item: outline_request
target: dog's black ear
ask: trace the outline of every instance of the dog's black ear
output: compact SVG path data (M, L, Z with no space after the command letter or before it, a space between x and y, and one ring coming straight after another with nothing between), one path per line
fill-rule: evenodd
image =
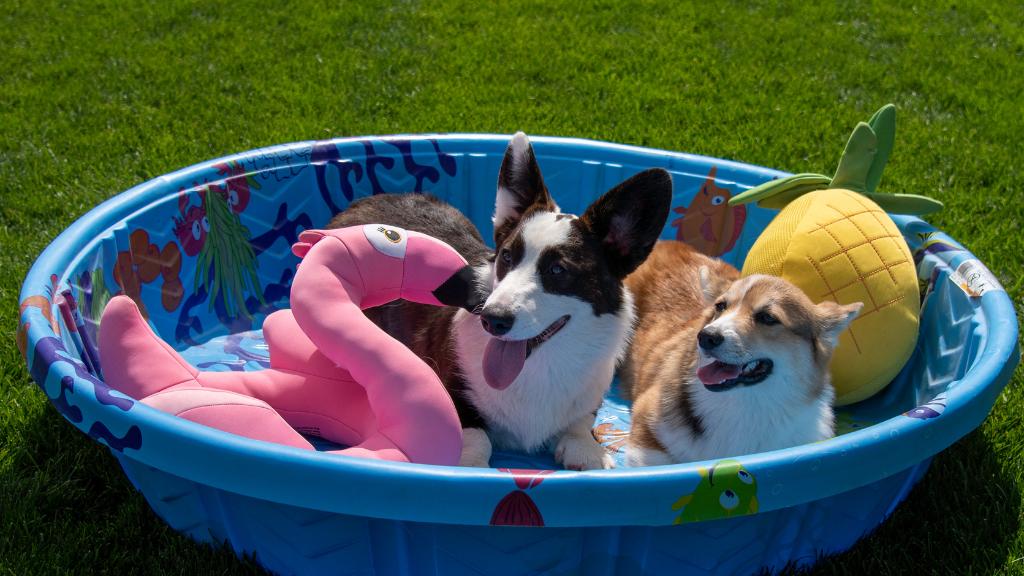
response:
M649 255L667 220L672 196L672 181L668 171L656 167L637 174L608 191L588 208L580 219L602 242L610 269L618 278L623 278L637 268Z
M522 132L517 132L508 145L499 171L495 209L493 220L496 246L500 246L509 233L516 227L524 214L531 209L550 211L558 211L558 207L552 199L545 185L531 144L527 136Z

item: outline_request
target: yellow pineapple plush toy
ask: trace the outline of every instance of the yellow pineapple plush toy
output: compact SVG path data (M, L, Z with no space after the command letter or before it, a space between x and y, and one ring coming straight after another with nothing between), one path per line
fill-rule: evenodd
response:
M731 205L755 201L762 207L782 209L753 245L742 268L743 275L761 273L782 277L801 288L815 303L830 299L841 304L865 303L861 313L842 334L830 367L837 405L855 403L877 393L896 376L911 355L917 340L920 307L918 281L913 257L898 228L886 212L921 215L941 209L941 202L918 195L877 193L876 188L892 148L895 132L895 107L890 104L877 111L867 123L860 122L851 135L834 177L806 173L768 182L730 199Z

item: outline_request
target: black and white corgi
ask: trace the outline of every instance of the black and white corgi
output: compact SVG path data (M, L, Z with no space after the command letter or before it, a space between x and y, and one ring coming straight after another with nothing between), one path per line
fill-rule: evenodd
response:
M456 403L464 429L462 465L487 467L493 446L524 452L553 450L556 460L566 468L580 470L612 467L611 459L590 433L596 413L631 336L634 317L632 297L622 280L646 259L666 222L671 198L671 176L661 168L641 172L604 194L579 216L561 213L545 184L527 135L518 132L507 147L499 173L493 222L496 251L491 252L472 223L452 206L422 194L381 195L359 200L332 220L331 227L380 222L433 235L453 246L474 266L480 291L489 295L476 314L457 308L439 308L401 302L371 311L371 317L435 368Z

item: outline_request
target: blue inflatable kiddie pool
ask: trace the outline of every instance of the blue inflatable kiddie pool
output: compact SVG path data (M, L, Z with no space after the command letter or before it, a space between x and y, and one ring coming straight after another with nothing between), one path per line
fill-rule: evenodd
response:
M509 136L445 135L344 139L275 146L199 164L141 184L96 207L63 232L38 258L22 286L19 337L31 375L65 419L109 448L157 514L171 526L201 542L227 542L274 572L313 574L737 574L813 563L818 556L845 550L885 519L925 473L931 457L980 425L1018 362L1016 312L997 282L973 292L950 278L986 278L987 270L960 244L917 218L895 217L917 260L924 302L919 339L913 358L890 386L869 400L839 409L839 436L821 443L715 461L661 467L582 472L556 470L551 458L496 453L490 469L463 469L347 458L249 440L173 417L114 392L95 375L54 305L57 295L69 289L93 341L104 302L119 292L136 298L158 333L196 365L206 370L249 370L268 365L260 330L265 315L288 304L289 285L298 261L289 250L301 230L322 226L354 198L403 191L430 192L461 208L490 239L496 177ZM641 169L663 166L674 176L674 212L662 236L694 242L738 265L775 212L719 202L711 210L685 210L703 188L724 198L778 176L783 172L693 155L575 139L536 138L533 143L548 186L564 211L578 213L599 194ZM703 470L747 472L742 498L757 499L756 513L687 524L673 506L680 498L717 499L721 489L702 484ZM595 423L595 434L619 459L630 416L612 389ZM227 253L236 266L220 265Z

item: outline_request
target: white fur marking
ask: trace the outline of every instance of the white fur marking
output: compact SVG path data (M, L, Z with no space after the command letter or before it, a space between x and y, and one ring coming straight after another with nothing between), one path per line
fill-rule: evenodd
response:
M555 213L546 212L532 216L522 224L521 236L524 241L524 254L520 262L499 281L495 275L493 279L493 290L486 302L486 306L498 308L514 315L515 319L512 330L504 337L510 340L521 340L535 337L566 313L572 314L571 325L585 311L592 316L591 305L571 296L550 294L544 291L537 265L538 260L546 249L567 242L571 228L569 219L558 220Z
M492 218L492 222L496 228L503 224L505 221L518 216L519 213L513 200L513 196L508 190L503 187L499 186L497 191L495 207L495 211Z
M487 434L484 430L477 428L467 428L462 431L463 441L463 446L459 466L466 467L480 467L485 468L489 467L489 462L492 452L492 446Z
M671 455L659 449L649 448L636 446L631 444L629 450L627 457L627 466L631 467L652 466L676 464L676 462Z
M632 295L625 289L623 306L618 313L594 316L591 305L576 298L552 296L534 306L556 318L569 312L573 319L559 332L532 353L518 377L507 389L499 391L487 385L483 376L482 361L484 349L491 336L484 331L478 318L460 309L453 321L456 338L456 351L470 400L488 423L490 440L498 448L531 452L552 448L549 444L573 423L586 416L593 420L592 413L600 404L611 383L617 363L625 353L632 330L634 315Z
M695 437L688 426L672 426L665 420L656 425L657 438L668 448L674 462L684 462L731 457L801 445L827 439L833 436L832 387L828 385L822 395L811 403L806 402L804 387L787 381L774 371L772 376L757 385L746 387L740 386L724 392L709 391L698 383L692 387L694 408L704 423L704 434ZM781 367L776 363L776 372Z
M523 177L529 165L529 152L532 147L526 134L520 131L515 134L510 142L509 147L512 151L510 165L503 166L510 174L512 180L516 181ZM496 228L506 221L518 217L522 212L525 206L518 206L518 197L499 185L496 197L495 210L492 218L492 222ZM553 208L558 211L557 204Z
M594 437L591 431L594 423L594 415L589 413L572 423L559 440L554 453L555 459L567 469L577 470L610 469L614 467L614 462L610 455L605 449Z

